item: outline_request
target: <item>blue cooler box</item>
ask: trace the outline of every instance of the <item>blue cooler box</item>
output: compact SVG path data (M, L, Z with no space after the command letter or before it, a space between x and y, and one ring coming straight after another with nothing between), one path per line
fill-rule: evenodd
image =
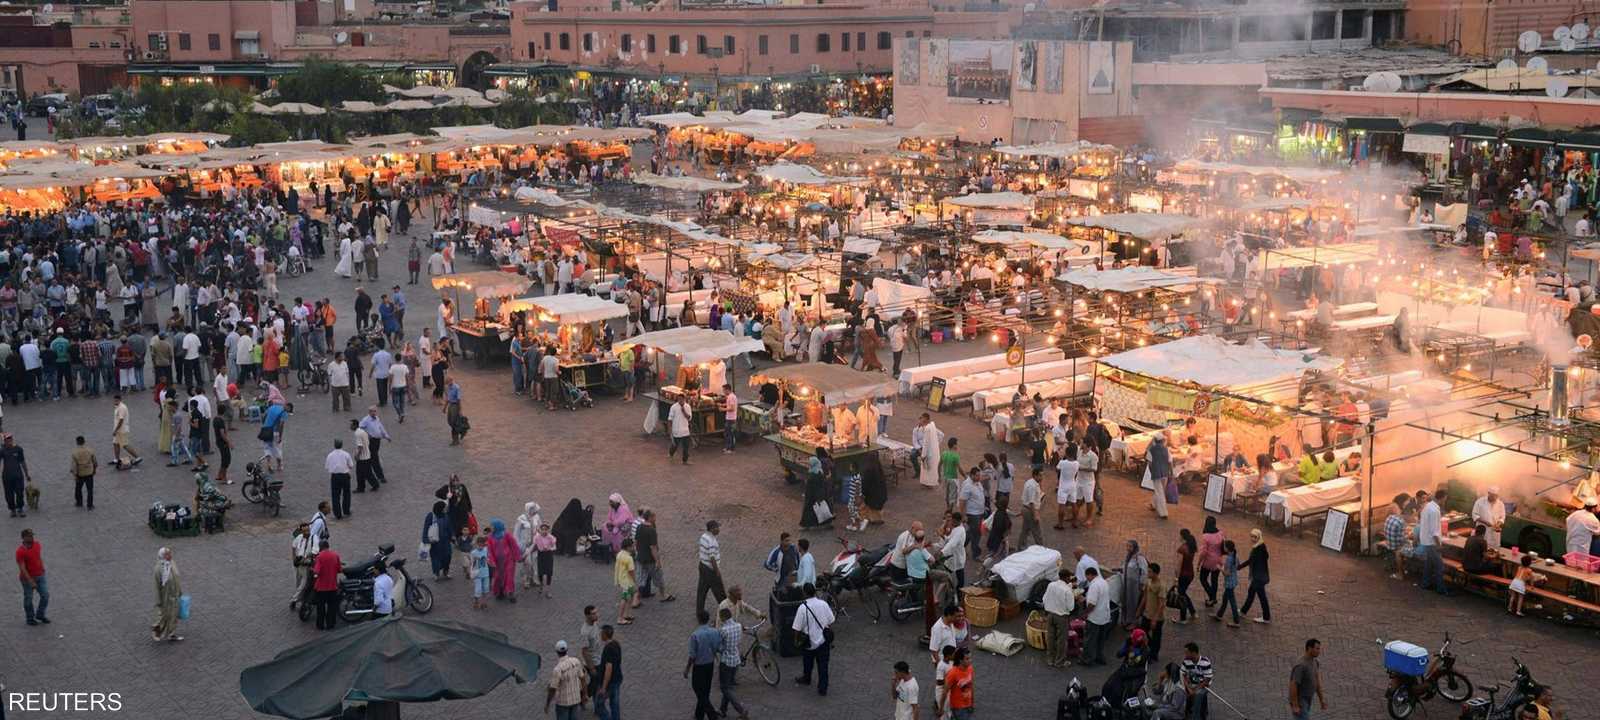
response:
M1422 676L1426 673L1429 662L1430 654L1428 650L1419 646L1403 641L1391 641L1384 646L1384 666L1388 670L1411 676Z

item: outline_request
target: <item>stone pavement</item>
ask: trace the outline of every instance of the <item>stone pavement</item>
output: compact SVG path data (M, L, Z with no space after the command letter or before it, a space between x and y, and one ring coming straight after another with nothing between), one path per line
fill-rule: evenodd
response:
M73 435L84 433L104 462L109 461L110 401L76 400L7 408L6 429L16 433L44 490L44 510L0 526L8 544L25 525L40 534L53 592L50 627L25 627L11 586L0 631L0 676L9 691L117 691L130 718L255 718L238 693L239 670L317 635L289 612L289 536L296 519L307 517L328 489L321 462L334 437L346 437L347 414L333 415L321 394L298 399L287 446L287 510L278 520L241 501L225 534L163 541L145 528L145 510L154 499L181 500L193 492L189 473L167 468L153 452L154 420L148 394L131 398L134 438L150 459L136 471L103 471L93 514L72 508L66 458ZM354 496L354 518L332 524L333 545L351 562L389 541L411 556L433 494L449 472L459 472L471 487L479 518L513 520L527 500L539 501L550 520L571 496L601 507L611 491L659 512L667 574L680 602L642 608L636 625L620 629L626 678L621 700L629 717L691 717L692 691L680 675L692 619L694 541L705 519L721 519L727 574L763 606L770 575L759 566L781 531L798 525L799 487L784 485L773 451L759 441L746 442L730 457L706 447L688 468L667 460L665 439L640 435L645 406L602 396L595 409L553 413L511 393L505 369L459 369L473 431L462 447L450 447L442 414L425 399L403 426L384 416L395 441L382 448L390 482L381 493ZM1383 717L1384 674L1376 639L1402 638L1433 648L1448 630L1458 639L1459 668L1479 683L1508 678L1510 654L1529 662L1536 678L1554 684L1570 717L1592 716L1575 703L1585 675L1578 663L1600 648L1592 631L1506 617L1495 603L1475 598L1443 599L1388 579L1376 561L1330 553L1312 542L1272 535L1274 623L1231 630L1210 621L1167 628L1164 658L1178 659L1184 641L1196 640L1217 665L1216 691L1252 718L1285 717L1286 676L1306 637L1323 638L1327 711L1314 717L1363 719ZM888 682L893 661L909 660L931 699L931 671L912 625L872 624L859 613L838 626L831 695L821 699L788 682L799 673L799 658L783 660L785 684L770 689L748 673L740 688L753 717L790 718L818 712L840 717L889 717ZM435 618L467 621L500 631L551 660L557 639L577 640L583 605L596 604L609 622L615 610L609 569L578 557L556 561L554 599L533 598L472 612L464 580L435 583ZM1125 539L1136 537L1152 560L1173 566L1179 527L1201 525L1196 499L1186 496L1167 522L1154 520L1133 480L1111 475L1106 483L1107 515L1093 530L1045 533L1049 544L1065 551L1078 544L1113 565ZM1106 671L1052 671L1032 649L1010 658L980 655L976 660L980 717L1052 718L1056 699L1073 674L1097 690ZM182 644L150 643L154 553L163 543L172 546L195 607ZM536 717L544 699L543 683L504 686L483 699L404 708L407 718ZM912 517L932 521L942 503L936 494L907 481L891 488L886 524L855 538L868 545L886 542ZM282 280L283 293L333 297L340 311L339 338L350 333L354 282L332 278L328 258L308 277ZM947 434L960 437L968 461L994 446L964 409L938 417ZM427 285L407 286L410 336L434 321L433 291ZM404 245L396 242L384 259L382 288L404 280ZM251 425L236 430L235 473L259 453ZM907 440L919 404L901 400L890 434ZM832 531L807 533L823 568L837 548ZM925 362L981 352L968 344L925 348ZM1254 521L1235 514L1222 518L1228 535L1243 542ZM1454 717L1442 701L1428 708L1437 717ZM1021 636L1018 619L1000 628ZM1233 717L1218 704L1212 718ZM16 719L48 715L10 712Z

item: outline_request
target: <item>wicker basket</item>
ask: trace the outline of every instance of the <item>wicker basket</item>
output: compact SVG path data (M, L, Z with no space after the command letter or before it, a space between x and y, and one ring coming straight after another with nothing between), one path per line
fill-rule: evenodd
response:
M1048 648L1048 634L1049 620L1043 611L1035 610L1029 614L1026 623L1026 639L1029 646L1042 651Z
M972 625L978 627L993 627L998 619L1000 602L995 598L982 596L970 595L965 598L965 609L968 621Z

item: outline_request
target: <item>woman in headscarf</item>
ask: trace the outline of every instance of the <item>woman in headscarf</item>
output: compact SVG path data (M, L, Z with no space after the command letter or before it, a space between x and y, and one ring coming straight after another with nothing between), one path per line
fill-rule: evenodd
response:
M1123 567L1120 606L1120 614L1122 626L1130 628L1138 622L1140 599L1147 579L1148 562L1141 552L1137 541L1131 539L1126 542L1126 554Z
M524 513L518 516L513 532L515 538L522 551L522 568L524 588L533 588L537 578L537 549L534 543L534 537L543 522L540 505L536 502L527 502L525 506Z
M557 540L557 552L569 556L577 554L577 542L580 537L587 535L590 529L590 519L586 514L580 501L573 497L558 516L551 530Z
M421 542L427 545L432 572L436 580L448 579L452 548L452 540L455 534L448 513L448 505L444 500L438 500L433 504L432 511L425 516L422 532Z
M446 502L450 528L457 537L470 534L472 530L469 518L473 510L470 493L457 474L452 474L446 485L436 490L435 497ZM465 541L471 541L470 535Z
M1252 547L1244 566L1250 570L1249 582L1245 602L1238 612L1247 616L1256 599L1260 599L1262 615L1254 621L1258 623L1268 623L1272 620L1266 592L1266 588L1270 581L1268 549L1264 541L1262 532L1258 529L1252 529L1250 533Z
M602 533L603 539L610 547L613 554L620 550L622 540L632 536L633 532L634 515L622 495L613 492L608 499L610 508Z
M833 461L826 449L819 446L810 460L804 492L802 516L800 524L803 528L814 527L832 522L831 506L827 520L820 519L815 509L819 503L828 507L828 499L831 495L829 489L833 474Z
M176 633L180 601L182 593L178 569L172 559L172 551L166 547L158 549L158 561L155 567L156 606L158 613L157 620L152 626L152 640L157 641L180 641L184 638Z
M494 572L491 579L491 589L496 599L506 599L515 604L517 566L523 559L522 549L514 536L508 532L503 521L496 518L491 520L491 532L487 546Z
M1152 440L1147 451L1147 468L1152 486L1152 508L1160 519L1168 518L1167 505L1167 487L1172 475L1172 462L1163 434L1157 434Z

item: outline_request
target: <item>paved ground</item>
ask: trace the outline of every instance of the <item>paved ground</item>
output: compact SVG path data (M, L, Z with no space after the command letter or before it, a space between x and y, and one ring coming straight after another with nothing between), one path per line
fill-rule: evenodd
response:
M238 506L226 534L171 541L195 610L182 645L150 643L153 558L162 541L144 527L145 508L156 499L183 499L193 491L189 473L166 469L155 457L137 471L102 474L97 512L74 510L65 471L70 437L83 432L105 461L109 456L110 402L85 399L7 408L5 429L16 432L44 489L44 511L0 526L9 543L24 525L40 533L54 595L51 627L24 626L12 585L0 634L0 675L10 691L94 691L122 693L124 713L135 717L254 718L236 690L240 670L317 634L287 611L289 530L327 491L321 462L333 436L344 437L346 414L331 415L321 395L299 399L288 445L288 509L282 519L265 519L257 506ZM782 484L772 449L750 442L732 456L702 452L688 469L667 461L664 440L639 435L644 406L605 398L592 410L551 413L511 394L504 369L461 372L473 432L463 447L451 447L441 414L425 401L404 426L388 422L398 441L383 447L390 482L381 494L356 495L354 518L332 525L333 541L348 559L360 557L385 541L411 551L434 489L454 470L470 483L480 517L514 519L527 499L553 511L574 495L602 507L607 493L621 491L634 506L659 509L669 578L682 597L690 594L696 529L708 518L721 519L728 575L752 589L770 581L759 565L781 530L795 527L800 511L797 488ZM1491 602L1472 598L1442 599L1387 579L1377 563L1319 549L1312 542L1272 536L1274 623L1231 630L1209 622L1168 629L1169 657L1187 640L1197 640L1218 665L1217 691L1251 718L1285 717L1285 677L1306 636L1322 637L1329 710L1317 717L1381 718L1384 676L1375 639L1401 637L1435 648L1447 630L1459 639L1460 669L1481 682L1508 676L1510 654L1524 658L1539 679L1554 683L1570 718L1587 715L1573 701L1589 674L1579 662L1600 648L1593 632L1532 620L1510 620ZM873 625L859 616L839 626L832 694L821 700L786 682L799 671L798 659L784 661L786 684L774 689L748 679L741 687L755 717L795 717L815 711L839 717L889 717L886 688L892 661L908 659L929 689L931 673L911 626ZM498 630L551 659L556 639L576 640L583 604L611 605L610 569L579 559L561 559L556 564L556 598L471 611L464 581L437 584L434 617L469 621ZM636 625L624 629L627 715L688 718L693 696L681 671L692 603L643 608ZM1138 538L1154 561L1174 561L1178 527L1201 525L1197 505L1187 496L1168 522L1154 521L1131 479L1110 479L1106 520L1091 531L1045 533L1053 547L1084 545L1096 556L1111 562L1127 538ZM977 658L977 698L983 717L1051 718L1056 697L1075 673L1097 688L1105 672L1055 671L1030 649L1012 658ZM507 685L482 700L406 708L407 718L533 717L544 700L542 685ZM891 490L887 524L863 534L864 543L885 543L911 518L933 519L939 498L908 481ZM333 280L326 261L311 276L282 282L284 294L331 295L342 310L339 336L348 334L354 282ZM961 411L938 418L970 455L989 447L982 426ZM155 429L147 397L134 398L134 435L142 449L152 448ZM425 285L408 288L412 334L434 317ZM917 405L901 401L890 434L907 439ZM384 286L403 278L403 251L383 259ZM929 347L926 361L980 352L972 346ZM1243 539L1252 521L1233 514L1222 521L1230 536ZM815 533L821 565L834 550L832 533ZM236 468L252 455L252 431L244 428ZM1442 702L1431 707L1436 716L1451 716ZM1021 635L1020 620L1002 628Z

